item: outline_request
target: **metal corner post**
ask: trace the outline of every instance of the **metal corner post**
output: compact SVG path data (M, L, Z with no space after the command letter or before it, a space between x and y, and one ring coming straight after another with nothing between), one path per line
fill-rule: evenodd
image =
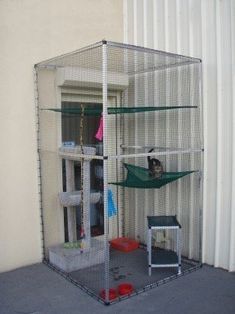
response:
M34 89L35 107L35 111L36 129L37 149L37 166L38 186L39 207L40 214L41 232L41 244L42 258L44 261L45 257L45 248L44 227L43 211L42 204L42 188L41 167L40 146L40 127L39 110L40 112L39 105L39 99L38 78L38 69L35 64L34 67L33 71L34 77Z
M109 299L109 249L108 228L109 224L108 219L108 159L103 157L103 168L104 176L103 174L104 180L104 218L104 229L105 261L105 304L109 304L110 300ZM107 44L105 41L102 46L102 72L103 94L103 156L106 157L108 156L107 129L107 72Z
M200 211L199 216L200 214L199 221L199 252L199 258L202 265L203 261L203 253L204 249L203 244L203 239L204 233L203 235L204 225L203 217L204 201L204 176L205 172L204 167L205 163L204 158L205 160L204 145L204 116L203 95L203 71L202 66L203 66L202 62L200 62L199 67L199 91L200 113L200 126L201 134L200 132L201 150L201 172L199 176L200 201L199 208Z

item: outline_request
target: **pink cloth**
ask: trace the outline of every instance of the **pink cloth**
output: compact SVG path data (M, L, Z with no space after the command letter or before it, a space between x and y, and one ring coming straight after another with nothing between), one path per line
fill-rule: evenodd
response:
M103 117L101 117L99 123L99 127L95 136L96 139L100 141L102 141L103 137Z

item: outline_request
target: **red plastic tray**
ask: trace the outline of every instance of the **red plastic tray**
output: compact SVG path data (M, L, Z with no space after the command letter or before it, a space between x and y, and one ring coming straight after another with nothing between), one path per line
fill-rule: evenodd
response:
M117 238L110 241L111 247L111 248L124 252L130 252L138 248L139 246L139 242L136 241L125 237L119 237L121 238Z

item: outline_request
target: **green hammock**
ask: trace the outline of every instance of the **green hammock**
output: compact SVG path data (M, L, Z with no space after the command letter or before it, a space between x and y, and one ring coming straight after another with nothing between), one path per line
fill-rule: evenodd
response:
M149 112L154 111L158 111L176 109L178 109L197 108L197 106L154 106L150 107L108 107L108 114L113 114L132 113ZM80 106L75 108L54 108L42 109L61 113L75 115L75 114L79 115L81 114L81 110ZM85 116L99 116L101 115L103 110L102 107L91 107L87 106L84 111Z
M154 178L149 175L149 170L145 168L129 164L124 163L124 165L128 172L125 181L119 182L111 182L111 184L117 185L125 187L139 188L146 189L156 188L158 189L167 184L178 179L191 173L195 172L195 171L173 172L164 172L160 178Z

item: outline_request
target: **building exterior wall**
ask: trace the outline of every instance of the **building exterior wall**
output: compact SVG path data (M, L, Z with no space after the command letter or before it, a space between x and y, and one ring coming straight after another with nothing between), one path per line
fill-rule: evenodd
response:
M1 105L0 116L1 152L0 161L1 167L0 188L0 246L1 252L0 271L6 271L18 267L41 261L42 256L41 225L38 189L36 121L35 110L34 87L33 65L41 61L79 48L104 38L116 41L123 41L123 0L69 0L65 1L51 0L44 1L36 0L2 0L0 4L0 35L1 41L0 58L1 62L0 69L0 101Z
M203 63L203 92L204 114L204 143L205 149L204 198L203 233L203 262L227 269L231 271L235 270L235 165L234 161L235 157L235 111L234 107L235 99L235 2L230 0L129 0L123 0L124 18L124 42L147 47L201 58Z

